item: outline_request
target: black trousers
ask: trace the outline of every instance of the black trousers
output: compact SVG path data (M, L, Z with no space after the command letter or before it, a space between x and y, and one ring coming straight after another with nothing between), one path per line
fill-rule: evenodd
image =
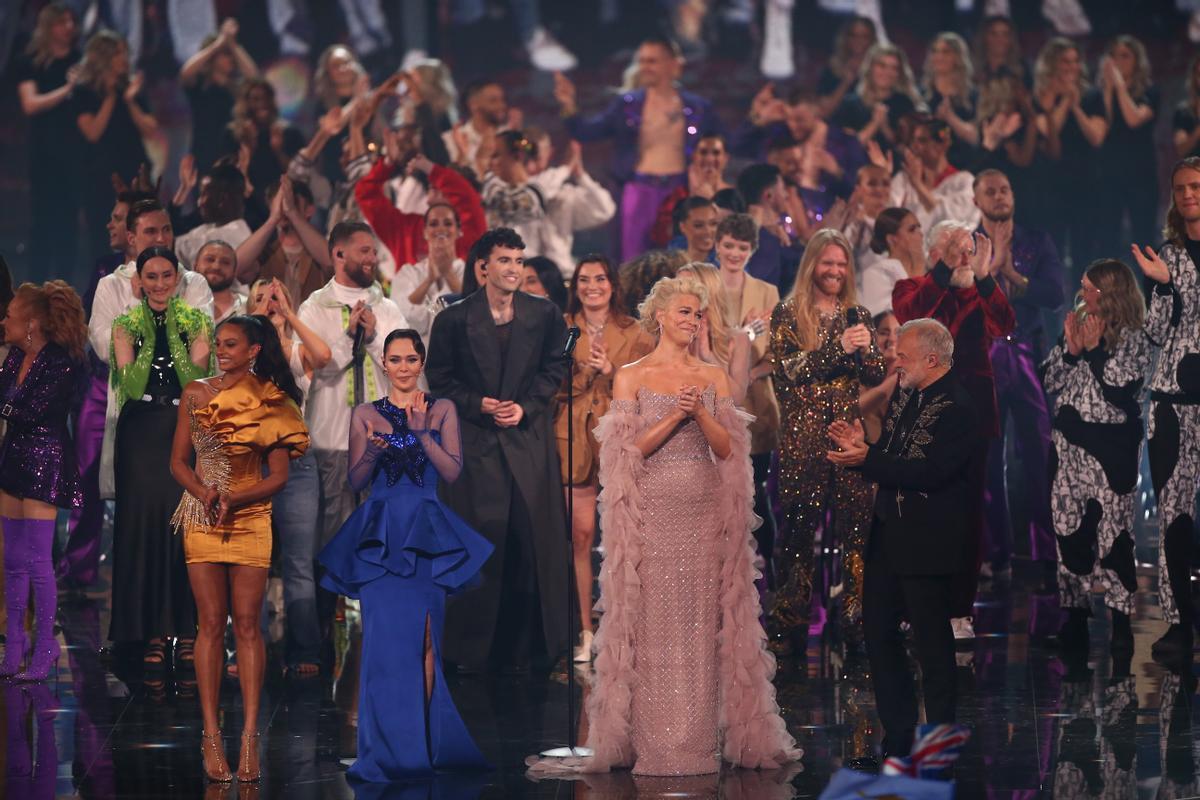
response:
M926 720L930 723L954 722L956 717L956 669L953 634L950 621L954 582L953 575L905 576L895 574L879 552L880 522L875 518L871 535L872 546L865 565L863 609L864 635L879 716L884 729L883 754L903 756L910 752L918 717L915 677L910 671L900 622L905 619L910 623L922 675Z

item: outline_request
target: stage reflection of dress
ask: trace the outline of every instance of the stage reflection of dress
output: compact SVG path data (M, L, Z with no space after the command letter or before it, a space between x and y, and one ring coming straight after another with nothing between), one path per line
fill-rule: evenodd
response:
M771 681L775 670L774 658L766 649L753 567L752 488L747 419L727 398L718 400L711 385L702 396L705 406L731 434L732 453L725 460L715 460L699 424L689 419L655 452L644 459L634 441L641 431L671 411L677 398L641 389L636 401L615 401L595 431L601 443L600 498L605 559L600 575L602 617L597 635L596 679L587 704L590 726L588 742L596 754L582 769L599 770L628 766L641 775L697 775L717 771L722 759L739 767L774 768L801 756L780 715Z
M470 737L452 701L441 670L441 644L446 597L469 586L492 551L492 546L440 501L437 493L439 474L452 481L461 469L462 456L458 424L453 404L446 400L435 401L428 413L428 431L411 431L404 411L384 399L355 408L351 424L348 479L356 490L371 484L371 494L317 557L327 571L321 583L329 590L362 600L363 636L359 699L358 758L348 774L363 781L380 782L428 776L439 770L487 768L487 764ZM432 697L426 714L423 653L427 619L434 653L435 673ZM385 436L390 445L382 450L370 440L371 429ZM433 445L423 448L419 436L427 433Z

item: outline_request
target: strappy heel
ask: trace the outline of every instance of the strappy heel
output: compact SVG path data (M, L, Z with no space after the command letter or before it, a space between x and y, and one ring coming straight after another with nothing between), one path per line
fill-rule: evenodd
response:
M221 731L219 730L211 734L202 732L201 752L204 772L209 781L217 783L232 783L233 777L225 760ZM222 770L216 771L210 771L209 764L209 758L220 758Z
M259 761L258 747L260 734L258 732L242 734L237 777L239 783L254 783L259 781L261 777L261 767ZM249 768L252 760L254 769Z

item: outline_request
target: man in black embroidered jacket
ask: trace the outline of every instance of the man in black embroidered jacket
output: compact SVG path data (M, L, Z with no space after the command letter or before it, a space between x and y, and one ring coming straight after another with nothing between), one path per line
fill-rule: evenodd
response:
M943 324L928 318L911 320L900 328L897 349L899 386L890 403L879 442L866 443L861 423L835 422L829 429L834 448L827 457L835 463L861 468L865 477L878 484L865 564L863 610L864 632L879 716L884 728L884 755L906 756L910 751L918 715L914 680L908 669L901 620L910 622L923 679L926 718L929 723L955 722L956 708L954 641L951 623L953 576L964 569L973 535L968 467L979 433L969 394L949 375L954 349L953 336Z

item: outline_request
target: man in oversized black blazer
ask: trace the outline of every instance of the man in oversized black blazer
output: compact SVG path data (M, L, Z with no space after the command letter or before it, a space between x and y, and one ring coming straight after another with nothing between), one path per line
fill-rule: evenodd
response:
M832 462L861 469L864 476L878 485L865 563L863 610L864 632L879 716L884 727L884 755L908 756L918 718L914 678L908 669L901 620L910 622L922 676L927 723L955 722L956 707L954 640L951 622L954 576L966 569L973 535L968 467L979 435L970 396L949 374L953 361L954 339L946 326L928 318L912 320L901 326L897 346L899 385L890 403L878 443L865 443L861 423L836 422L829 431L836 449L828 454Z
M482 569L482 586L450 600L447 609L442 649L443 658L472 669L508 669L549 664L567 647L565 598L567 562L565 516L553 426L555 395L567 372L563 349L567 332L562 314L551 302L522 292L524 242L513 229L499 228L486 232L475 247L486 260L486 281L480 289L443 310L434 319L425 373L433 396L452 399L459 414L464 466L457 482L441 484L443 500L494 545L495 551Z

